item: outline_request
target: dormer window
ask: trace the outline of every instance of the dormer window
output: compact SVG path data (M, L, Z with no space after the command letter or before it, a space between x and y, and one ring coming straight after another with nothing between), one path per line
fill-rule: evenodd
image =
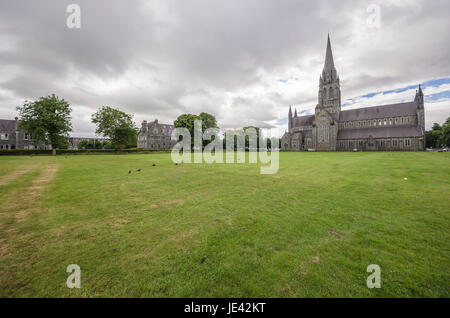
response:
M8 137L8 133L4 133L0 134L0 136L1 140L8 140L9 136Z

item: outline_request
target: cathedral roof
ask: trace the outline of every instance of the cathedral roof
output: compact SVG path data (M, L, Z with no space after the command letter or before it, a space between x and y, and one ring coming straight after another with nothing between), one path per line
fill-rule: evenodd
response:
M392 138L415 137L419 137L423 136L423 132L419 126L401 126L399 127L370 128L354 129L349 129L339 130L337 138L338 140L349 139L365 139L371 136L374 138Z
M417 110L417 104L414 102L405 102L407 103L402 103L386 105L363 108L348 110L341 111L339 119L340 122L347 121L362 120L383 118L390 117L397 117L404 116L415 115Z
M315 118L315 115L305 115L307 116L302 116L294 118L293 121L294 127L299 126L310 126L312 125Z

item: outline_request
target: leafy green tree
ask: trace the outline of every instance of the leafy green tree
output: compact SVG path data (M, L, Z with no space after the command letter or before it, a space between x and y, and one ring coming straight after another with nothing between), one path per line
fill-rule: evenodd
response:
M427 148L438 148L440 145L441 132L442 128L438 123L434 123L432 128L430 131L426 131L425 135L426 145Z
M439 141L440 145L447 146L449 146L450 144L450 116L443 125L441 129L441 135L439 139Z
M32 139L36 145L44 144L51 145L53 149L62 148L67 148L67 141L68 133L72 130L71 119L71 109L69 103L53 94L48 96L39 98L39 100L30 102L26 101L22 107L17 107L20 119L19 128L27 132L31 135Z
M89 149L89 142L86 140L81 140L78 144L77 148L80 149Z
M109 141L104 141L103 144L103 149L114 149L114 148L113 144Z
M181 114L174 122L174 126L177 128L185 128L189 131L191 135L191 139L193 140L194 132L194 121L196 120L200 120L200 118L198 115L190 114Z
M248 126L243 128L244 132L245 131L248 129L252 128L256 130L257 138L257 142L256 146L258 150L259 149L259 145L261 134L261 129L257 127L253 126ZM245 137L245 149L248 150L250 145L249 144L249 137L247 134Z
M431 130L425 132L426 146L428 148L432 147L435 148L439 148L443 146L449 146L450 144L450 116L442 126L441 127L438 123L434 123Z
M104 144L102 141L96 140L82 140L78 145L78 149L102 149L104 148Z
M235 131L233 130L228 130L226 131L225 131L223 139L223 148L226 149L228 148L226 148L227 138L227 133L229 132L233 133ZM233 137L234 141L234 149L232 150L237 150L237 143L238 137L235 133Z
M201 112L199 116L202 121L202 130L204 131L209 128L218 128L217 122L216 118L212 115L204 112Z
M124 148L137 140L138 131L133 122L132 115L127 114L124 112L108 106L104 106L92 115L92 121L97 127L95 132L109 138L113 146L120 149Z
M218 128L216 119L213 115L203 112L199 115L191 114L183 114L178 117L174 122L174 126L177 128L181 128L181 127L185 128L190 132L191 136L191 144L194 145L194 120L202 120L202 133L209 128ZM203 141L203 147L210 142L211 141Z

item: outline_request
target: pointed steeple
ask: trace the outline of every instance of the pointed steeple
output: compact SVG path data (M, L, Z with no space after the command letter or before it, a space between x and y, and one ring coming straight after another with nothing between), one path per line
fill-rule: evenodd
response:
M318 103L318 108L316 108L316 116L321 108L325 108L330 112L336 121L337 119L338 121L341 107L341 100L340 81L335 67L331 45L330 36L328 33L326 52L324 66L319 82Z
M292 127L292 119L293 121L292 114L292 109L290 104L288 115L288 130L290 134Z
M297 117L297 109L295 109L295 113L294 117Z
M325 63L324 70L329 71L330 71L335 68L334 63L334 61L331 46L329 33L328 36L326 52Z
M423 92L421 88L421 86L419 83L419 88L417 92L416 90L415 102L418 103L419 106L423 105L424 97Z
M328 33L328 35L326 53L324 66L321 78L321 81L329 82L337 79L337 73L335 68L333 56L332 51L330 37Z

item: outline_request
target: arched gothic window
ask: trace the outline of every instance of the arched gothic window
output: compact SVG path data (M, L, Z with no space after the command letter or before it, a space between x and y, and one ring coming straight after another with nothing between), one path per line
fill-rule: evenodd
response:
M330 87L329 92L329 99L332 99L333 97L333 89L334 88Z

